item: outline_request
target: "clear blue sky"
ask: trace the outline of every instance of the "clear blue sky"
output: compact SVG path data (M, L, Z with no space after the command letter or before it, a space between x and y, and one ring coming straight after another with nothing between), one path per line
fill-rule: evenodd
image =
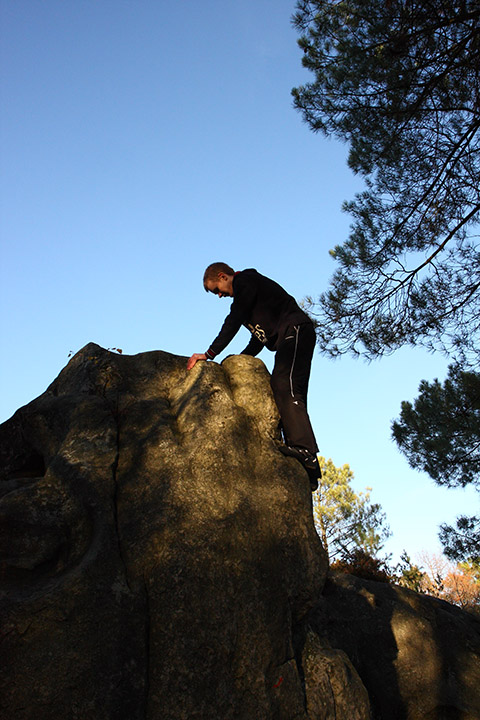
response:
M284 0L177 0L1 0L1 291L2 329L0 421L43 392L68 361L68 355L90 341L131 354L158 349L185 356L206 350L228 311L230 302L207 296L202 287L203 270L208 263L224 259L236 269L253 267L277 280L298 299L324 291L335 266L327 251L347 237L350 218L341 212L341 203L363 187L346 166L346 147L312 133L292 106L290 88L308 80L290 21L295 2ZM439 489L427 476L411 470L390 439L390 423L398 414L401 400L415 398L420 380L446 376L446 359L408 348L372 365L346 358L336 362L315 356L309 402L321 452L339 465L350 463L357 491L372 486L372 500L382 504L394 534L386 549L398 557L400 552L438 551L437 526L463 512L469 513L477 499L473 491ZM249 337L242 329L227 351L241 352ZM261 357L271 369L273 356L265 350Z

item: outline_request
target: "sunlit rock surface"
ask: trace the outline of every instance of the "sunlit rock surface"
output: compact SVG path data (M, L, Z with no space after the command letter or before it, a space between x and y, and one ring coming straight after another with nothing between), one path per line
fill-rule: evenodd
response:
M303 617L318 602L326 572L326 558L313 525L308 477L296 460L283 457L275 447L279 419L263 363L255 358L234 355L221 363L200 363L187 374L185 358L158 351L124 357L90 344L76 355L43 395L20 410L0 428L1 466L1 610L3 631L1 689L4 719L114 719L182 720L239 718L247 720L307 718L304 679L294 654L293 636Z

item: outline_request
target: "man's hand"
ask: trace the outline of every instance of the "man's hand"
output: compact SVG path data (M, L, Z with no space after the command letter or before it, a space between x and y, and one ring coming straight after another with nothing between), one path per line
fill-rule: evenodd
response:
M206 354L204 353L194 353L189 359L187 365L187 370L191 370L199 360L206 360L207 358Z

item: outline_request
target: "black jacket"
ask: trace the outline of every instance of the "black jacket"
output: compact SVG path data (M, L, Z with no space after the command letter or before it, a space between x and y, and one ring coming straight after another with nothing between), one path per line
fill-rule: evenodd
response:
M310 318L300 308L293 297L286 292L280 285L259 273L254 268L235 273L233 281L234 296L229 315L226 318L218 335L212 343L206 354L208 358L212 359L226 348L242 325L248 328L252 334L250 341L241 354L257 355L264 346L273 351L277 349L279 344L285 336L289 327L311 322Z

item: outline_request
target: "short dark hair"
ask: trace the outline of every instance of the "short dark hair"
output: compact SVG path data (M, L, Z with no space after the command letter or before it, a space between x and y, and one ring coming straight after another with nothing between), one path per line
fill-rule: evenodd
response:
M203 279L203 284L206 291L208 292L208 289L206 285L208 281L215 280L217 279L219 274L223 273L230 276L234 276L235 272L229 265L223 262L216 262L211 264L206 268Z

